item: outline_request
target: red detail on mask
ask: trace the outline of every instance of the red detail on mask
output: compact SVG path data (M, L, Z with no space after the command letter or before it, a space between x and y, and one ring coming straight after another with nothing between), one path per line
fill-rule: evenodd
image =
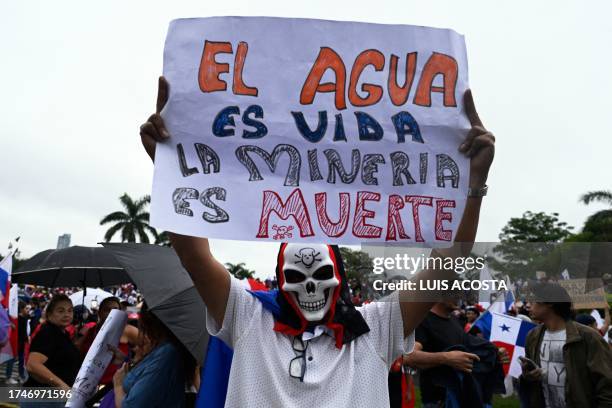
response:
M336 345L337 348L342 348L343 340L343 335L344 327L340 324L333 322L337 301L339 297L342 284L342 279L339 273L338 264L335 254L331 246L328 245L329 254L334 266L334 271L336 278L339 283L334 290L332 301L328 315L326 326L333 330L335 335Z

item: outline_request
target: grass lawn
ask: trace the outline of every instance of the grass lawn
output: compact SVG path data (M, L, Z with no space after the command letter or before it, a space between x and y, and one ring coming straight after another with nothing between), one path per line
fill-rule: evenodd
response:
M493 407L498 408L517 408L520 406L519 401L517 397L502 398L499 396L494 396L493 403Z
M502 398L496 395L493 400L493 408L519 408L520 404L518 398L514 397L506 398ZM420 391L416 386L416 393L417 401L415 405L416 408L421 408Z

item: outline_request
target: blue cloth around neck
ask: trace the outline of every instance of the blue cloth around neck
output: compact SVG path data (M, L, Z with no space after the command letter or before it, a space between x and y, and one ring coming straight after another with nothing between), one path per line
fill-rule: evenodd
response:
M211 336L207 348L205 363L201 370L201 384L195 404L196 408L223 408L225 404L233 354L233 350L217 337ZM278 290L266 291L256 291L246 290L252 295L260 301L263 307L275 316L280 315L280 307L277 301Z
M277 299L279 292L276 288L275 290L265 291L254 291L248 290L249 293L255 297L261 302L263 307L275 316L275 317L280 315L280 306Z

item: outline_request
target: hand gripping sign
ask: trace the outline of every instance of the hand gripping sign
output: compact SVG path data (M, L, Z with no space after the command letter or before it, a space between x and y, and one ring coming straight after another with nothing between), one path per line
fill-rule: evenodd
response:
M109 350L109 346L117 347L127 322L127 315L124 311L116 310L111 311L100 329L88 351L72 388L71 396L66 405L67 407L80 408L85 407L85 403L93 396L97 388L99 382L108 366L113 358L113 353Z
M170 86L169 99L162 113L172 138L157 147L152 202L152 224L159 229L197 236L229 239L353 244L365 242L451 242L464 209L469 175L469 161L457 151L470 126L462 107L463 94L468 87L466 53L463 37L451 30L401 25L387 25L300 19L227 17L210 18L174 20L170 25L164 52L164 74Z

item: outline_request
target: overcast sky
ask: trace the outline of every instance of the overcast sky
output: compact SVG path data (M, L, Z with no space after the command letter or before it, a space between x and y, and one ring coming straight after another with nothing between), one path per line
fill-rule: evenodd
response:
M137 128L154 109L157 81L162 69L162 52L168 24L173 18L224 15L255 15L314 18L421 25L455 29L466 36L471 84L482 121L497 136L497 151L482 212L478 241L494 241L507 220L528 210L560 213L561 219L580 229L587 216L603 206L578 204L579 195L593 189L612 189L612 56L609 49L612 42L611 5L610 1L438 1L434 2L400 1L258 1L238 0L217 3L209 1L92 1L5 1L0 3L0 113L0 252L5 253L9 240L21 235L21 250L25 257L56 245L58 235L71 232L73 245L92 245L102 240L106 228L98 225L102 216L119 209L118 197L125 192L135 197L150 193L153 168L141 147ZM212 249L221 261L244 262L262 277L272 275L276 244L215 241Z

